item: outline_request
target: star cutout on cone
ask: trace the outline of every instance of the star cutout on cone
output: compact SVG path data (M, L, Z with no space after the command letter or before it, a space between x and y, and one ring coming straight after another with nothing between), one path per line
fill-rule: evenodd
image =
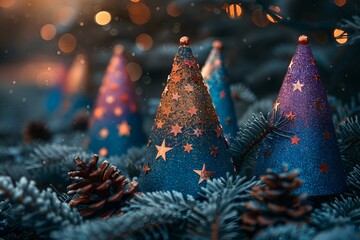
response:
M299 145L299 141L302 139L298 138L295 134L294 137L291 138L291 144L294 145Z
M145 164L143 168L144 175L146 175L148 171L152 170L151 169L148 164Z
M115 102L115 97L110 95L108 96L107 96L105 100L107 102L105 103L111 104Z
M114 115L117 116L121 116L123 112L123 111L121 107L115 107L115 109L113 111Z
M195 129L194 130L194 136L195 134L198 138L201 134L202 136L202 130L198 128L197 128Z
M166 161L166 153L174 148L166 147L165 139L164 139L161 146L155 145L158 151L158 152L155 159L159 159L157 158L161 157L165 160L163 161Z
M324 163L322 163L320 167L320 172L323 173L327 174L328 172L328 166Z
M273 105L273 110L278 110L278 108L280 104L278 100L276 100L276 101Z
M185 147L184 145L183 148L184 146L184 151L189 153L193 150L192 145L193 144L186 143Z
M175 72L176 72L182 68L179 67L181 66L177 64L173 64L173 66L172 71Z
M104 139L109 135L109 132L107 128L102 128L99 132L100 137Z
M302 92L302 86L303 88L305 84L301 84L299 80L298 79L297 83L291 85L293 85L293 92L295 92L297 90L301 92Z
M170 133L174 133L174 136L177 136L178 133L182 133L182 127L178 125L180 124L176 123L175 125L170 128L172 128L170 132Z
M185 92L186 91L189 93L193 91L194 90L192 85L188 84L183 88L185 88Z
M264 153L264 157L267 158L268 158L272 155L271 154L270 150L266 150Z
M197 113L198 109L194 107L190 107L192 108L189 108L188 112L189 112L191 116L195 115Z
M218 152L218 147L211 146L210 151L211 153L210 154L214 156L216 159Z
M164 121L160 120L156 122L157 128L161 128L160 129L162 128L164 123L162 122Z
M217 137L221 137L222 135L222 128L218 125L215 130L216 134L217 132Z
M296 115L291 111L290 113L286 114L286 118L290 119L293 123L294 122Z
M128 125L127 121L123 120L121 124L117 125L118 131L119 136L130 136L130 132L131 128L130 125Z
M180 96L176 91L175 95L174 93L172 99L173 100L179 101L177 100L181 97Z
M171 77L171 80L176 84L180 82L181 80L181 76L179 74L175 74L175 75Z
M220 94L220 98L224 99L226 97L226 93L223 91L221 91Z
M104 114L105 114L105 110L101 107L96 108L94 110L94 114L95 118L99 119L103 118Z
M170 113L172 113L171 107L164 107L163 111L166 116L169 117Z
M318 82L320 80L320 76L317 72L317 74L315 74L315 78Z
M196 62L194 61L188 60L183 62L189 67L195 67L196 66Z
M210 179L215 172L216 171L210 171L206 170L206 166L207 165L203 164L202 170L193 170L194 172L200 176L198 183L199 184L200 184L204 181L206 181Z
M327 140L331 139L331 133L327 130L325 130L323 134L325 140Z

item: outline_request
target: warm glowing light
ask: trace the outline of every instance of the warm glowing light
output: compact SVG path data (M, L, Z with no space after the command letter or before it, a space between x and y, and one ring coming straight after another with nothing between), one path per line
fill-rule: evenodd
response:
M103 26L109 24L111 20L111 14L109 12L105 11L102 11L98 12L95 16L95 22L98 24Z
M136 2L140 2L140 0L131 0L131 2L138 3Z
M341 29L335 29L333 33L333 35L337 43L338 42L339 44L343 44L347 42L348 40L348 33L344 31Z
M76 47L77 43L77 41L74 35L68 33L63 35L62 35L60 39L59 38L58 46L61 51L65 53L70 53L74 51Z
M49 41L53 39L56 35L56 27L52 24L47 24L45 25L41 28L40 33L41 36L44 40Z
M104 147L99 150L99 155L104 157L108 154L108 150Z
M107 136L109 135L109 132L107 128L102 128L99 132L100 137L104 139L108 137Z
M76 15L76 10L69 6L65 5L58 8L57 9L53 17L54 21L64 26L66 26L70 24L74 19Z
M0 8L9 8L13 6L16 2L16 0L0 0Z
M130 18L133 23L140 25L147 23L150 19L151 15L151 11L150 10L145 4L141 3L135 3L137 4L132 4L128 7L129 15Z
M271 11L271 14L267 13L266 16L269 21L273 23L277 23L280 20L282 20L282 15L281 17L280 12L281 10L279 6L270 5L272 6L269 6L269 11Z
M170 2L167 6L166 10L169 15L173 17L177 17L181 14L181 10L178 5L177 5L175 1L171 1L173 2Z
M262 28L263 27L267 26L269 23L269 21L264 14L261 8L257 8L259 9L254 10L252 14L251 19L255 25Z
M242 9L240 5L238 4L230 4L226 9L226 11L228 15L231 19L235 19L239 17L242 13Z
M336 6L337 5L339 7L341 7L345 5L346 4L346 0L333 0Z
M144 51L145 51L149 50L152 46L153 44L153 40L151 36L147 34L141 34L136 37L136 46L140 49Z
M115 97L111 95L110 95L108 96L107 96L105 100L107 102L105 103L111 104L115 102Z
M113 112L115 116L121 116L123 112L122 108L120 107L115 107L114 111Z
M134 62L130 62L132 63L127 64L126 68L128 73L131 80L131 81L135 81L139 80L142 75L142 69L140 65Z

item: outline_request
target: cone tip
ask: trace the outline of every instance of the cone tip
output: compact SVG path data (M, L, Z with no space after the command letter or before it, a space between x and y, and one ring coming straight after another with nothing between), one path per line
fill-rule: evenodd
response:
M185 36L183 36L182 38L181 36L179 43L180 41L180 45L185 46L183 45L188 46L190 45L190 41L189 37Z
M119 54L123 53L124 49L124 46L122 44L118 44L113 47L113 51L115 54Z
M306 45L309 43L309 39L308 36L304 35L300 35L302 36L299 36L298 41L299 44Z
M214 42L213 40L212 46L213 48L221 50L219 49L222 49L223 45L221 41L219 40L215 40Z

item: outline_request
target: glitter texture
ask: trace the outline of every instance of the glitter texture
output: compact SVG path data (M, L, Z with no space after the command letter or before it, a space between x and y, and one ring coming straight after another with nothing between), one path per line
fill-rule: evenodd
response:
M238 129L236 125L237 121L234 106L228 81L227 73L224 62L224 58L222 52L222 43L219 41L213 41L213 47L203 68L202 69L202 75L206 83L209 87L209 91L221 124L223 128L225 138L228 140L236 136Z
M227 143L222 134L222 130L208 91L200 72L198 65L188 44L188 38L182 37L178 51L175 57L171 73L163 93L152 130L147 149L145 165L139 180L139 189L143 192L166 190L175 190L183 193L197 196L201 187L205 186L207 180L225 176L227 172L234 173L234 169L229 156Z
M144 144L146 139L142 130L142 124L141 117L138 111L137 97L135 93L133 85L129 78L126 69L126 63L121 46L117 46L108 67L101 86L99 90L97 101L92 116L87 142L90 150L103 156L116 155L121 155L125 153L130 146L140 146Z
M291 131L294 135L289 139L276 139L261 149L255 170L257 176L264 174L267 168L271 168L280 173L283 165L287 164L290 169L299 169L300 173L299 177L303 180L303 184L301 188L297 190L297 193L304 192L311 196L324 195L330 195L344 192L346 189L345 177L340 157L340 153L337 145L337 141L327 98L326 91L320 79L312 53L307 41L300 41L304 38L299 38L299 45L291 61L277 100L279 110L290 118L291 122L287 130Z

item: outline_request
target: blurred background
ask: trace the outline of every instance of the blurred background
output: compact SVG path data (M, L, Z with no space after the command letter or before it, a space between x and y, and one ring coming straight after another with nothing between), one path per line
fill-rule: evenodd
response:
M0 138L4 139L21 136L28 121L41 120L48 124L53 131L61 131L64 119L74 101L73 96L83 96L82 105L87 115L91 113L93 102L115 45L119 43L124 45L128 61L127 68L131 79L135 85L143 113L149 117L147 123L151 126L159 98L170 70L180 37L186 35L190 37L193 51L202 67L211 47L212 41L216 39L222 40L231 84L239 83L243 86L250 102L273 97L277 95L288 66L297 44L297 39L300 34L308 35L320 72L321 78L328 90L329 94L345 102L349 100L359 92L360 60L359 56L360 20L360 1L332 0L312 0L306 1L284 0L273 1L263 0L222 1L218 0L199 1L109 0L0 0ZM244 101L236 105L238 114L242 115L251 103Z

